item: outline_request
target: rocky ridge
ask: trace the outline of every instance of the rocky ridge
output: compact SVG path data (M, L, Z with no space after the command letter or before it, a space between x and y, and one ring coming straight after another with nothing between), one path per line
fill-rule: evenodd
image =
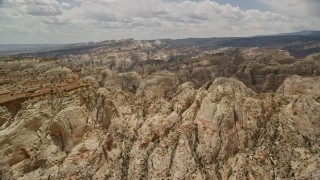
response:
M234 77L245 83L249 87L260 92L276 91L286 77L296 74L302 76L320 76L319 54L312 54L302 59L296 58L290 55L288 51L271 48L259 48L255 47L245 48L240 48L230 47L203 51L196 47L191 46L183 47L174 47L164 42L160 43L153 42L128 40L113 45L107 48L99 48L93 49L86 53L70 55L64 56L64 62L67 62L76 68L82 69L81 77L89 76L98 77L102 71L110 71L114 74L133 72L137 73L139 77L143 79L156 72L165 70L177 75L180 83L191 81L197 88L202 86L218 77ZM100 83L101 88L105 85Z
M23 62L33 62L28 66L16 68L17 62L9 73L5 67L1 69L2 77L6 82L1 88L0 119L0 178L5 179L228 179L316 179L320 177L319 137L320 121L319 63L316 53L302 60L297 60L284 52L272 50L261 53L256 49L246 49L237 54L224 51L224 54L201 53L196 57L179 61L156 61L145 60L122 70L89 64L88 67L78 62L32 59ZM21 81L26 82L22 94L32 88L37 87L33 92L20 97L20 93L15 93L9 98L3 98L6 92L17 92L17 86ZM41 71L37 78L42 86L26 83L36 75L32 71L35 63ZM267 91L262 88L268 78L273 86ZM53 83L41 80L44 74L53 77ZM14 75L25 71L25 76L14 79ZM236 67L235 75L227 75L233 72L231 67ZM50 88L59 90L55 92L42 90ZM8 67L12 61L1 61ZM285 74L282 80L278 80L281 74ZM48 70L42 67L48 63ZM34 95L35 92L42 92L41 95ZM8 85L8 77L13 83ZM196 72L205 72L198 76ZM275 77L268 77L271 72ZM67 80L74 77L75 81ZM62 89L71 86L66 90Z
M303 92L293 84L299 80L299 86L307 87L311 84L319 84L319 78L304 78L296 76L286 80L276 93L256 93L235 79L218 78L207 88L194 89L192 83L185 83L178 86L171 101L164 97L165 93L175 80L155 76L157 82L150 92L150 87L138 89L137 96L126 92L101 89L97 91L90 89L75 91L67 97L56 98L49 103L47 99L34 102L25 102L9 127L1 131L1 174L2 178L43 179L51 178L55 179L68 178L124 179L155 178L164 177L171 179L185 178L190 179L238 179L254 177L258 179L287 178L307 179L319 177L319 139L320 95L317 89L308 89L308 93ZM8 116L8 111L3 118Z

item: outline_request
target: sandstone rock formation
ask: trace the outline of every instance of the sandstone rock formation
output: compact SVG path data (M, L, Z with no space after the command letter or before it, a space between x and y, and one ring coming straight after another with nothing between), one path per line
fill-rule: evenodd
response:
M320 177L320 110L319 77L289 76L275 92L255 92L236 78L216 77L200 87L190 81L182 82L180 76L168 71L158 71L144 78L135 72L119 73L101 69L94 73L91 79L86 76L83 81L89 84L70 88L62 94L52 94L41 89L36 90L44 93L45 99L28 93L21 100L14 97L10 99L1 98L0 117L0 179L202 179L316 179ZM55 72L58 79L76 75L65 67L50 70L50 73ZM209 67L212 61L201 61L199 66ZM19 100L20 106L12 106ZM105 82L102 86L99 82Z
M221 179L320 179L320 174L320 78L319 54L313 54L303 59L296 59L285 51L273 49L249 48L228 48L213 52L187 48L171 49L164 43L132 40L119 43L107 49L97 49L86 54L71 55L62 60L37 58L5 59L0 62L0 179Z

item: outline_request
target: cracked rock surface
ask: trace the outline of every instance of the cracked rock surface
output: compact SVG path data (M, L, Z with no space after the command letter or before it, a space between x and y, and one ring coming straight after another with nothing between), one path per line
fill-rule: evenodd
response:
M95 89L88 88L75 90L66 97L57 97L51 100L45 99L34 102L26 101L15 117L11 120L5 106L1 107L1 121L14 121L10 126L0 131L0 163L2 179L84 179L88 178L99 179L251 179L309 179L320 177L319 165L320 105L318 88L306 88L312 85L320 84L319 78L293 76L285 80L276 93L257 93L247 87L240 81L230 78L216 78L208 88L194 89L192 82L176 85L174 78L166 78L165 73L144 80L136 95L119 90ZM172 91L171 99L165 94ZM54 100L64 102L55 104Z
M193 79L187 78L183 79L183 69L176 73L165 69L143 74L138 71L122 72L99 67L79 69L70 65L61 64L56 60L25 60L24 76L16 77L9 72L0 72L9 75L1 78L2 86L0 100L0 179L156 179L215 179L219 180L258 179L320 179L320 76L306 77L288 74L280 81L275 77L267 77L268 72L258 73L251 69L242 77L219 77L204 79L205 83L195 84ZM247 81L260 78L267 79L265 86L272 86L276 91L256 91ZM34 72L34 61L41 68ZM202 69L198 69L203 75L209 75ZM10 89L20 91L11 95ZM313 60L306 60L297 63L303 64ZM203 61L201 66L205 66L209 62ZM45 73L48 78L43 78L41 73ZM23 82L25 87L17 86ZM272 67L272 71L280 67ZM245 72L247 67L240 71ZM35 73L40 73L39 78Z

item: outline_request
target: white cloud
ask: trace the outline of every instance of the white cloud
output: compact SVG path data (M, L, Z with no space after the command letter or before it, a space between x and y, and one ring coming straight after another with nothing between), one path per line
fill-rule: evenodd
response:
M306 17L313 17L315 16L319 18L320 14L320 1L318 0L280 0L282 1L276 0L260 0L260 1L269 6L274 10L280 13L281 13L295 17L303 18Z
M291 17L291 18L294 22L290 23L294 26L294 30L319 30L320 28L320 1L318 0L280 0L282 1L274 0L260 0L260 1L268 6L275 12L281 13L286 16Z
M54 43L59 42L92 41L111 39L130 38L143 39L170 38L201 37L226 36L245 36L276 33L300 30L305 29L319 29L319 16L311 17L313 13L317 14L316 8L312 7L307 3L302 3L303 8L297 14L293 14L279 6L289 6L288 0L279 1L277 5L276 0L259 0L271 7L269 11L264 12L257 10L245 10L226 4L220 4L214 1L204 0L191 1L175 0L81 0L7 0L0 9L2 15L1 9L6 15L0 17L0 24L4 24L8 27L26 29L26 33L37 34L31 39L35 42L45 41ZM0 41L10 41L10 36L1 36ZM298 0L290 0L290 2L298 3ZM22 40L29 41L29 39L22 37ZM309 2L317 0L305 0ZM4 30L0 27L0 33ZM11 36L16 36L12 32Z
M184 34L180 34L179 37L189 37L188 31L194 36L198 36L204 35L202 31L206 31L205 36L210 36L235 35L238 33L244 35L262 33L261 28L265 27L266 31L270 29L270 25L274 26L276 22L285 22L288 18L276 13L268 12L262 12L257 10L243 11L236 7L229 5L221 5L212 1L204 1L194 2L190 1L176 2L171 2L156 0L152 1L142 0L117 0L119 1L108 2L108 4L96 2L83 2L79 8L78 6L78 13L92 22L101 23L109 23L108 27L112 28L112 24L116 25L117 28L121 27L126 28L133 28L136 24L138 29L142 24L144 29L150 27L158 31L162 29L166 32L165 28L175 27L180 29L184 27ZM235 29L241 29L241 26L250 28L253 23L257 23L261 26L258 28L251 28L251 32L231 31L236 26L240 26ZM151 25L158 24L155 28ZM225 30L218 30L223 27ZM211 28L215 31L210 31ZM194 32L199 32L198 35Z
M7 7L9 7L17 9L17 11L21 11L21 12L35 16L53 16L60 15L62 14L62 10L61 6L59 2L55 0L8 0L6 3Z
M71 8L71 4L66 2L62 2L61 5L61 7L66 8Z

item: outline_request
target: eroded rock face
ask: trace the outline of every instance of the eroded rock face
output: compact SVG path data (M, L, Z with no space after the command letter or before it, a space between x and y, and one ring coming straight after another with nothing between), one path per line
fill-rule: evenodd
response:
M142 62L126 59L119 61L111 68L101 67L93 68L98 63L92 61L89 68L79 68L71 64L64 64L57 60L26 59L21 63L17 60L2 62L1 76L0 101L0 179L194 179L319 179L320 98L319 59L317 54L311 55L303 60L295 60L287 52L271 50L261 53L259 49L242 50L233 58L222 53L214 54L205 54L188 60L163 62L157 60ZM290 76L290 74L306 75L311 77ZM125 68L117 69L124 66L133 71L127 72ZM162 56L154 53L151 57Z
M154 100L152 99L157 99L163 96L167 96L170 91L174 89L178 84L178 78L173 73L167 72L163 71L165 72L157 72L148 77L142 82L137 91L137 96L145 97L147 99Z
M249 88L243 83L233 78L218 78L206 86L197 89L191 81L179 85L178 78L168 72L161 72L140 80L136 94L116 88L86 88L70 91L68 96L57 96L51 99L27 100L12 120L6 107L1 108L1 118L2 122L13 121L10 125L0 131L0 174L3 179L142 179L271 179L307 179L318 178L320 173L319 168L320 113L319 92L317 86L320 82L318 77L307 77L293 76L286 79L281 87L274 93L258 93Z
M0 107L0 130L5 128L11 124L12 120L12 115L9 111L7 107L1 106Z
M60 111L52 121L48 128L49 133L51 137L55 144L61 148L61 150L70 151L74 145L80 142L82 138L86 131L87 122L87 116L84 108L82 107L77 106L75 107L69 107Z
M287 95L302 96L307 96L319 102L320 98L320 93L319 88L320 90L320 84L314 82L318 82L320 78L318 77L308 77L302 78L299 76L292 76L288 78L287 78L282 85L278 88L277 92L278 94L282 94L283 96Z

